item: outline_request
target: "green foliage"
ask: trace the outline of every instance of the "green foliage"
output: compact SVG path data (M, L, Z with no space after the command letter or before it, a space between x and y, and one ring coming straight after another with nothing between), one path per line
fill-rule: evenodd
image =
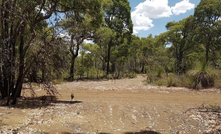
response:
M161 86L176 87L184 87L191 88L193 87L193 83L191 79L186 75L181 75L177 76L176 74L169 73L168 76L169 77L163 76L159 78L160 77L155 78L157 77L152 78L156 81L153 81L153 84L156 85Z
M195 9L194 15L196 24L197 24L198 30L201 31L197 33L198 38L197 39L198 42L204 45L205 49L205 58L206 62L207 62L212 59L213 56L214 58L214 50L218 48L220 49L218 41L219 43L220 41L220 27L221 29L220 20L221 12L219 12L221 9L220 4L221 6L221 1L219 0L202 0L199 4Z
M147 81L148 83L152 83L156 81L156 79L154 73L147 73Z
M64 81L61 79L56 79L52 81L54 85L55 84L60 84Z
M100 38L94 41L100 46L101 50L102 59L106 64L106 75L108 75L110 70L110 64L112 64L112 66L115 66L117 59L123 56L127 55L127 47L128 45L131 41L131 35L133 32L133 26L131 18L130 7L128 0L112 0L112 2L110 5L106 5L107 1L103 1L104 5L103 9L105 13L105 18L104 16L105 24L99 29L98 34ZM113 73L117 70L112 70ZM116 67L112 67L113 69Z
M159 79L156 81L152 83L155 85L162 86L166 85L167 81L164 80L166 79Z
M163 70L160 66L157 70L157 77L162 77Z
M81 76L80 77L81 79L83 75L84 76L85 71L85 67L83 66L81 66L78 68L77 75Z
M189 78L191 77L189 77L185 74L177 76L176 81L176 85L182 87L192 88L193 84L192 80Z
M90 79L94 79L98 77L97 76L98 69L93 66L89 69L89 77Z
M112 74L108 74L107 79L113 79L113 75Z
M211 105L213 104L210 104L204 107L207 109L209 109L209 111L214 112L218 112L220 110L220 106L216 105L218 104Z
M173 77L169 77L167 80L167 86L170 87L175 87L176 85L176 79Z
M128 77L131 78L136 78L136 73L134 72L130 72Z

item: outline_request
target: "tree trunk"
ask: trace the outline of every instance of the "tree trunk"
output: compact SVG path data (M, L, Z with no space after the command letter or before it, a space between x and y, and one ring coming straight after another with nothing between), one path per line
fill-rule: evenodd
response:
M102 61L102 70L105 71L106 67L106 63L104 59Z
M137 69L136 71L137 66L136 61L137 63L136 56L134 59L134 71L137 72Z
M38 83L39 82L37 76L38 78L37 73L36 64L35 64L32 69L30 73L30 74L29 78L30 76L29 80L30 82L34 82ZM42 71L42 83L44 80L44 74L45 76L44 72L45 68L43 68Z
M75 58L76 58L73 54L72 57L70 70L70 79L74 79L74 68Z
M24 72L23 74L24 70L24 54L23 49L24 51L24 32L25 28L24 25L21 29L20 45L19 46L19 60L20 58L19 65L19 73L18 78L17 80L15 89L12 95L14 97L16 97L16 93L18 89L21 90L20 87L21 89L22 85L21 83L23 83L23 78ZM20 90L17 96L21 96L21 93Z
M114 60L111 66L111 73L114 73L116 70L116 64Z
M179 48L179 51L177 59L178 63L177 62L177 67L178 71L177 69L177 74L180 75L183 73L183 65L181 64L185 64L183 62L183 50L182 52L181 48Z
M3 30L2 28L3 32L2 34L3 38L2 37L3 45L3 58L4 62L3 67L3 72L4 86L3 88L6 95L7 96L3 96L5 97L10 95L8 91L9 90L11 89L8 88L9 86L8 82L9 84L11 79L11 77L10 79L12 68L11 69L11 65L10 61L11 63L10 46L11 46L10 43L11 37L9 35L9 21L8 23L9 17L9 11L7 10L5 10L3 14L4 14L3 16L4 22L3 20L4 25L3 23ZM3 9L9 9L9 4L7 1L4 6L4 3L2 6Z
M5 95L3 89L2 76L2 70L1 72L2 68L0 66L0 90L2 97L2 99Z
M146 63L142 62L141 71L141 73L144 73L144 70L145 64Z
M82 44L83 40L82 41L79 37L79 40L77 40L76 48L77 46L75 53L74 50L74 45L75 47L74 42L74 37L72 34L71 38L71 42L70 51L72 55L71 65L70 70L70 77L68 78L73 79L74 79L74 66L75 60L78 55L80 45Z
M106 76L107 77L108 77L109 71L110 57L110 53L111 47L112 46L108 45L108 52L107 63Z
M2 49L2 53L0 57L2 60L3 66L1 66L0 71L0 83L1 93L3 98L7 96L11 95L12 92L14 92L14 88L15 72L15 67L14 69L15 63L15 43L17 36L18 35L14 33L14 22L10 19L14 16L11 16L10 11L12 11L15 6L16 2L16 0L13 1L13 3L11 3L8 1L3 0L2 2L1 9L1 32L1 44L0 48Z
M43 61L42 66L42 73L41 82L43 83L45 80L45 63Z
M208 63L209 59L209 42L206 46L206 63Z

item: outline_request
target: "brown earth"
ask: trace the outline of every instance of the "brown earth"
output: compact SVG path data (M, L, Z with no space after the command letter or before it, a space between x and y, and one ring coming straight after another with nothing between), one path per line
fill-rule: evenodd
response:
M130 133L141 132L149 134L159 133L166 134L172 133L176 134L187 133L199 133L212 132L212 130L221 130L220 119L220 113L215 113L207 117L208 113L202 113L195 109L184 112L190 108L196 108L202 105L211 104L221 105L220 89L210 89L195 91L189 89L176 87L161 87L144 84L145 77L139 75L137 78L129 79L102 81L89 81L67 82L56 86L59 93L56 98L40 97L47 94L39 87L35 89L36 95L33 99L29 99L31 91L27 89L23 90L22 94L25 98L20 100L17 106L10 107L2 106L0 108L0 133L10 133L15 132L22 133L90 133ZM71 101L71 93L74 93L75 98Z

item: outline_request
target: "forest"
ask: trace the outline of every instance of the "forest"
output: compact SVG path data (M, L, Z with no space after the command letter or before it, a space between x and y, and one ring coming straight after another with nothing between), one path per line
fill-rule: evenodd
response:
M64 81L72 81L82 79L102 80L103 79L119 79L127 77L132 78L136 77L136 74L146 74L147 78L146 82L152 84L159 85L185 87L196 89L212 87L221 87L220 71L221 67L221 0L202 0L195 9L194 14L177 22L173 21L167 23L166 26L167 31L154 37L151 34L141 38L133 34L133 24L131 18L131 9L128 0L0 0L0 84L0 90L2 98L7 98L7 105L16 103L17 98L21 96L22 87L24 83L43 83L46 91L50 94L55 94L53 84L58 84Z

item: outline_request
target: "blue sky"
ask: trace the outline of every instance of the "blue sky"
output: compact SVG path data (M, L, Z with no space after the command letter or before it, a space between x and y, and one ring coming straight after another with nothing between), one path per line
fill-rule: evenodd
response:
M182 19L194 14L194 9L200 2L200 0L129 0L131 8L131 16L133 21L134 27L134 34L140 37L146 37L150 34L154 35L153 36L157 35L166 31L165 25L170 21L177 21L182 20Z

